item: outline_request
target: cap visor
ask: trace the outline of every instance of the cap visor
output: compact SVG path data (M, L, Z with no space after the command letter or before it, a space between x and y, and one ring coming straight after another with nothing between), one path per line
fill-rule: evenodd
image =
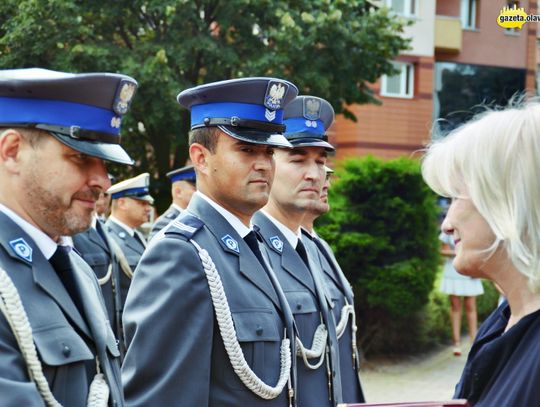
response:
M303 139L299 139L289 140L294 148L299 147L321 147L328 151L335 151L335 147L333 146L329 143L321 139L313 138L301 138Z
M134 162L124 149L118 144L108 143L97 141L92 141L80 139L75 139L63 134L53 132L49 132L52 136L65 145L75 150L90 156L96 157L104 160L122 164L132 165Z
M126 196L126 197L147 202L153 205L154 201L154 198L150 195L137 196L131 195Z
M293 147L289 141L282 134L276 133L271 133L257 130L221 125L217 127L225 133L234 138L243 141L254 144L267 145L276 147L291 148Z

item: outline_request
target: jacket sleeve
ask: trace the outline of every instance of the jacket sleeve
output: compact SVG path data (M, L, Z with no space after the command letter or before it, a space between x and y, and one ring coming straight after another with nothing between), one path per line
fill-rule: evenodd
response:
M7 321L0 312L0 404L2 407L39 406L45 406L44 402L35 385L28 377L26 363L21 353Z
M208 405L214 315L207 281L200 259L193 245L182 238L166 237L150 244L135 272L126 303L123 320L126 340L128 348L122 369L122 376L127 406L157 406L188 405L199 406Z

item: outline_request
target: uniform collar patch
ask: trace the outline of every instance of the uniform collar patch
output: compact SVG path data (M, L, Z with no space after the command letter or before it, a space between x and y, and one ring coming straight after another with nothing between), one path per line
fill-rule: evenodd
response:
M23 238L19 238L9 242L9 244L12 248L17 256L21 257L24 260L31 263L32 261L32 254L33 250Z
M237 253L239 253L239 246L237 241L228 234L224 236L221 239L225 244L228 248L236 252Z
M283 249L283 241L277 236L272 236L274 237L270 237L269 239L272 245L278 252L282 253Z

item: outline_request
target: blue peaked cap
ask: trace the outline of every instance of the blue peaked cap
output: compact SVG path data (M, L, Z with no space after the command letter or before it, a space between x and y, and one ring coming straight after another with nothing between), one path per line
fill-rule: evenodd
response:
M299 96L285 108L284 115L284 122L286 126L285 136L294 147L307 146L322 147L333 152L335 149L328 141L327 133L326 132L333 122L335 115L333 108L330 103L321 98L313 96Z
M132 164L133 161L120 145L120 130L122 118L128 111L138 83L129 76L110 73L99 73L77 74L60 72L37 68L26 69L0 70L0 127L30 127L40 129L48 132L65 145L88 155L123 164Z
M166 175L172 183L183 180L193 182L195 182L196 178L195 171L193 165L189 165L169 172Z
M222 131L232 137L249 143L271 145L279 147L290 147L290 144L282 134L285 129L283 122L283 108L297 96L298 90L296 86L285 80L274 78L252 77L221 81L207 84L184 90L177 97L178 102L191 111L191 130L206 127L217 127Z

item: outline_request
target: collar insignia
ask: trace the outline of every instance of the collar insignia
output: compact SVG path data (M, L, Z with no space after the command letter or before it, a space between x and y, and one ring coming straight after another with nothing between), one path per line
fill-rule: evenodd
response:
M283 241L277 236L272 236L274 237L270 237L269 239L272 245L278 252L282 253L283 249Z
M239 249L238 242L233 238L229 235L228 234L224 236L221 239L225 244L228 248L236 252L237 253L239 253Z
M19 238L9 242L9 244L17 255L18 256L27 261L31 263L32 261L32 254L33 250L32 249L23 238Z

